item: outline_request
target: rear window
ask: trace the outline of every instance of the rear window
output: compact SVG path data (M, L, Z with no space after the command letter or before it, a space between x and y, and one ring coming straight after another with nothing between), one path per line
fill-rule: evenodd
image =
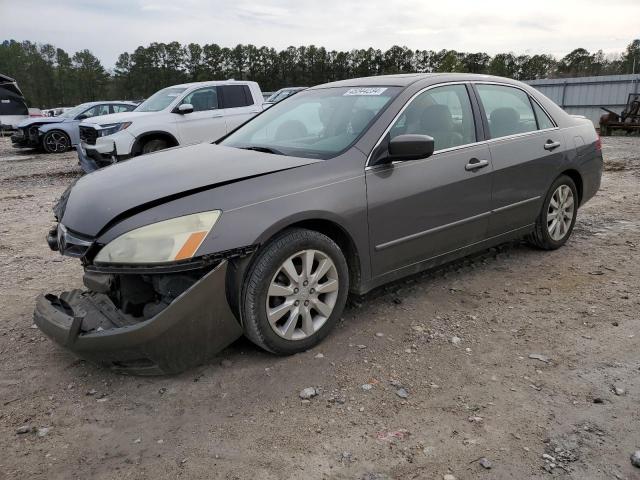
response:
M227 85L220 87L221 92L223 107L221 108L233 108L249 106L254 104L250 89L248 85Z

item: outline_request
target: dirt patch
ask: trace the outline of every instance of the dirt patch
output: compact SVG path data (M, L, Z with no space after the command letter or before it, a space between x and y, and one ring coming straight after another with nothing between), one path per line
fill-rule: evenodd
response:
M630 464L629 454L640 447L638 430L640 307L640 189L637 174L640 157L640 138L609 137L602 140L607 165L622 160L626 168L605 173L601 192L579 212L575 234L566 247L554 252L536 251L522 242L512 242L432 272L412 277L351 300L342 320L326 341L311 351L287 358L275 357L240 339L213 362L175 377L145 378L118 376L80 361L45 338L32 324L34 297L42 291L59 291L81 284L80 263L49 251L43 238L52 221L51 206L79 171L75 155L20 154L0 139L0 212L0 370L0 478L46 478L401 479L439 479L449 472L459 479L568 478L577 479L638 478L640 471ZM309 386L318 394L303 402L298 393ZM2 161L2 156L36 156L24 161Z

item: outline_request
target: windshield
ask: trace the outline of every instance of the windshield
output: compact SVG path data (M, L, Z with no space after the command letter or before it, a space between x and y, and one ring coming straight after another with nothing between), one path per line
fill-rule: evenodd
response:
M233 147L249 149L259 149L285 155L313 158L330 158L349 147L373 121L383 109L400 91L400 87L344 87L309 90L301 92L284 102L277 103L224 139L220 144Z
M57 116L60 118L74 118L78 115L80 114L90 106L90 104L86 103L85 103L72 108L69 110Z
M141 112L155 112L163 110L172 103L175 99L177 97L187 89L184 87L170 87L158 91L138 106L134 111Z

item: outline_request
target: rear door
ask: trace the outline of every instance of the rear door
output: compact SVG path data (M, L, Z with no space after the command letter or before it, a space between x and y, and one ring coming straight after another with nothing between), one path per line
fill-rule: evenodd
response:
M237 85L224 85L220 87L222 104L225 111L225 117L227 132L231 131L255 115L261 110L260 106L256 105L249 86L245 84L239 84Z
M483 120L490 139L489 144L493 166L493 180L491 208L493 212L489 222L489 236L494 236L521 228L533 224L539 212L545 195L557 171L557 166L561 161L566 147L561 132L542 108L523 90L514 86L480 83L476 83L475 87L483 112Z
M174 113L177 128L180 138L180 144L185 145L193 144L212 141L222 136L226 133L226 126L224 118L224 110L220 108L219 87L213 86L210 86L197 89L187 94L178 105L189 104L193 105L193 112L184 114Z
M436 150L432 156L426 159L367 167L366 171L367 193L372 265L373 273L377 276L454 251L484 239L487 232L491 198L491 163L487 145L481 142L481 132L476 127L468 87L464 84L449 84L429 88L413 98L395 120L380 146L384 148L389 139L401 134L424 134L434 137Z

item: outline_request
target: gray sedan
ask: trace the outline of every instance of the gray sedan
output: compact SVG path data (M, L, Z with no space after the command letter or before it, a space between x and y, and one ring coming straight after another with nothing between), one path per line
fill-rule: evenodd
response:
M599 190L603 160L598 136L589 120L570 116L536 90L510 79L467 74L412 74L345 80L308 89L266 110L216 143L167 150L114 165L83 177L65 193L54 211L59 224L48 233L50 248L83 261L85 289L38 297L34 322L53 339L81 356L115 370L146 374L173 373L203 362L243 334L260 347L279 355L307 351L325 337L340 318L349 292L360 294L391 281L515 238L526 237L533 246L546 251L562 247L571 235L580 207Z

